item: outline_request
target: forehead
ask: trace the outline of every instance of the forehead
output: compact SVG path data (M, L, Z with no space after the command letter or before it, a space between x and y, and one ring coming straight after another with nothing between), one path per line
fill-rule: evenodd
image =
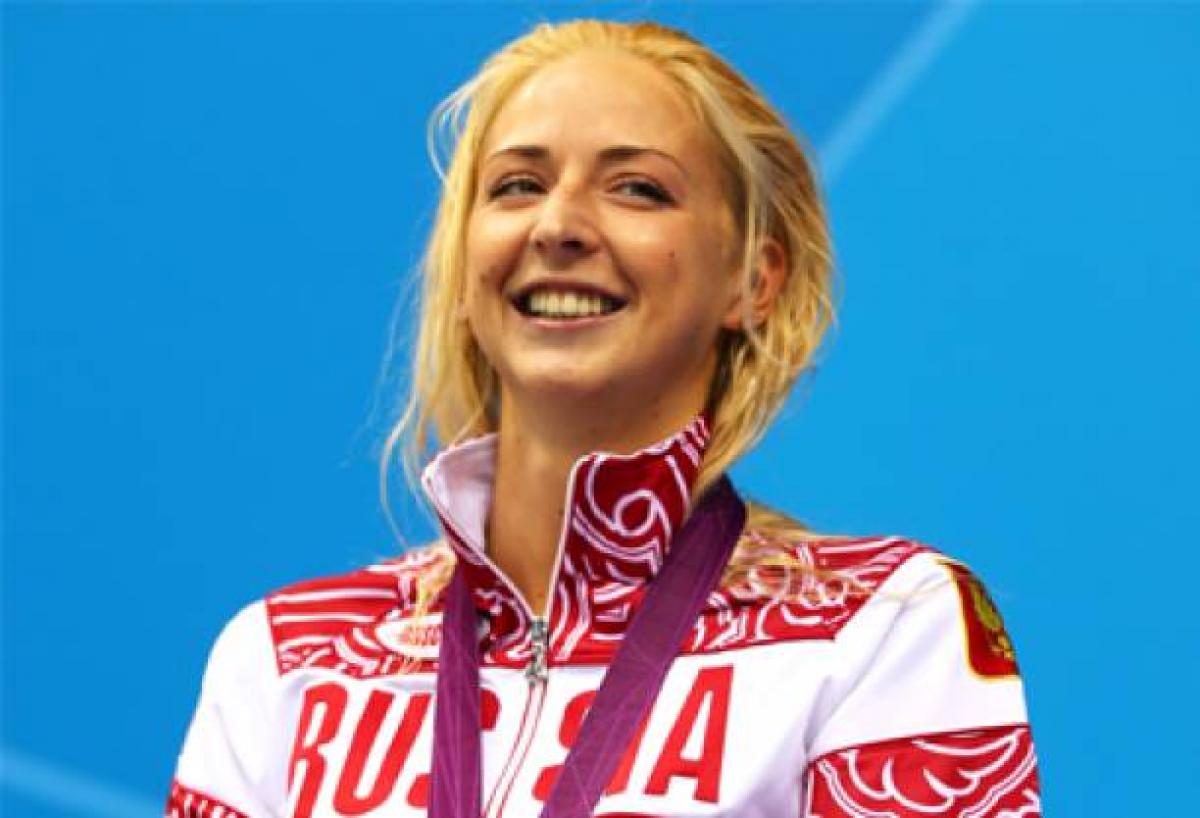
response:
M536 71L503 103L484 139L484 153L513 144L559 145L598 148L615 144L632 144L663 149L684 159L707 151L707 135L682 93L668 77L643 59L616 51L594 50L566 57Z

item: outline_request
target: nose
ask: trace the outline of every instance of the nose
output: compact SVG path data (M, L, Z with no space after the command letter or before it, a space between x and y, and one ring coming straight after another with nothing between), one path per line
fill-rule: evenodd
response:
M562 268L588 256L595 251L598 244L598 236L587 209L583 191L560 184L544 198L535 223L530 230L530 244L550 268Z

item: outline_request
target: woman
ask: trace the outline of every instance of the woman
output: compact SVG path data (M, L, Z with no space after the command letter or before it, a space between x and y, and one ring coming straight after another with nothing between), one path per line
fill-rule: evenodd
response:
M762 433L814 352L829 318L830 254L825 221L808 160L784 122L749 85L701 44L663 26L582 21L537 28L493 57L441 112L456 138L426 262L426 290L411 403L393 438L423 452L427 429L448 446L425 470L422 485L444 524L445 542L348 575L300 583L248 607L229 624L215 646L167 809L178 816L546 815L1025 816L1040 814L1036 766L1011 647L988 596L969 572L926 547L900 538L823 538L765 507L745 506L721 475Z

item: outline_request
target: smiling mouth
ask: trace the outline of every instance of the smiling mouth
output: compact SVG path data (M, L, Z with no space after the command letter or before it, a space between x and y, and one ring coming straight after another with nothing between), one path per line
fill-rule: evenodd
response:
M577 320L609 315L618 311L625 306L625 302L599 293L588 292L546 290L535 290L518 296L513 302L518 311L527 317L563 321Z

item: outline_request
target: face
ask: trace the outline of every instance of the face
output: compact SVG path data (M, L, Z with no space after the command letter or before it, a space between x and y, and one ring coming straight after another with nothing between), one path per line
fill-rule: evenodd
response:
M499 111L483 142L466 242L466 284L462 309L478 344L500 376L503 414L512 401L558 402L619 417L646 411L685 419L702 409L716 361L716 340L721 326L738 327L741 315L733 223L712 138L675 87L657 69L632 56L598 51L582 53L544 67L521 86Z

